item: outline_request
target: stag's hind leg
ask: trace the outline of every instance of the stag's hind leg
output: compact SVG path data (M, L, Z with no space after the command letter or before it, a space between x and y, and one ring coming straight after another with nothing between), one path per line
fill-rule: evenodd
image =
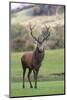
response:
M30 78L30 75L32 71L32 69L29 69L28 75L28 79L30 84L30 88L33 88Z
M26 68L24 68L23 71L23 88L25 88L25 76Z
M23 88L25 88L25 78L26 66L22 58L21 57L21 61L23 72Z

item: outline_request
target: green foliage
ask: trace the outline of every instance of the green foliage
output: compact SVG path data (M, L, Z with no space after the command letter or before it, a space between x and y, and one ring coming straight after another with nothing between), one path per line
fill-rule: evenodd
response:
M12 51L25 51L23 50L27 51L32 50L34 49L34 45L32 37L31 38L29 34L30 30L29 32L29 25L28 27L26 26L16 25L12 25L11 32L12 36L11 37L12 41L11 42L12 46L11 47ZM63 48L64 46L64 26L62 26L58 25L54 27L53 30L50 30L50 36L47 41L46 48L47 49L52 49ZM38 27L36 27L34 31L33 29L33 33L36 37L37 33L39 35L41 31L40 27L38 31Z
M64 48L64 26L63 26L58 25L54 27L53 30L52 32L51 30L51 35L48 41L47 47L51 49Z
M13 45L12 50L14 51L18 51L18 52L23 50L24 48L24 44L25 46L26 41L22 39L15 39L14 41L13 39L13 43L12 47Z
M24 51L28 51L26 50L30 51L34 49L34 45L32 44L31 44L27 46L26 47L24 50Z
M28 33L28 31L25 27L25 26L18 24L11 24L11 35L10 33L11 38L15 38L19 36L22 37L20 36L24 36L24 34Z
M64 33L65 35L64 30L64 26L57 25L55 28L56 40L57 41L56 44L57 47L62 48L64 47Z
M33 43L29 41L30 40L30 37L29 37L29 31L28 31L27 27L17 24L16 25L13 25L11 26L11 49L12 51L22 51L23 50L24 51L24 50L33 50L34 46ZM29 43L28 42L29 42ZM28 44L27 43L28 43Z
M43 24L47 24L48 27L49 25L51 29L50 30L50 36L47 41L46 47L44 48L49 49L65 48L64 47L64 23L63 25L64 21L64 6L58 6L58 8L54 6L42 5L43 6L37 5L39 6L34 6L33 8L27 9L15 14L15 17L11 17L11 34L10 32L11 40L11 50L14 51L27 51L32 50L34 49L34 45L33 40L30 34L29 23L32 22L32 26L33 25L37 26L33 29L33 34L37 37L41 34L42 34L41 26L42 28ZM57 8L57 14L59 11L63 13L59 15L47 16L43 15L42 17L42 15L40 16L41 13L48 13L50 12L50 14L51 15L52 12L53 14L55 10L56 11ZM34 16L36 17L30 15L30 13L32 14L34 13L32 12L37 13L33 15L37 15L39 16ZM48 9L45 12L44 8ZM47 11L49 10L49 12Z

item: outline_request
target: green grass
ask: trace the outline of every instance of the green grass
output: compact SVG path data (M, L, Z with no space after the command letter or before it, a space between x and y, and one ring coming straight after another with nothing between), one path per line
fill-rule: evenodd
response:
M16 53L18 52L12 53L11 54L11 94L12 98L14 96L30 96L41 95L45 95L60 94L64 94L64 49L56 49L54 50L46 50L44 59L43 60L38 76L38 88L36 89L32 88L34 89L30 89L29 87L29 83L27 81L27 76L26 79L26 87L24 90L22 87L22 72L23 72L21 64L21 59L20 61L22 54L23 56L24 52ZM31 80L33 77L33 73L31 76ZM34 86L34 82L32 80L32 82Z
M26 88L22 88L22 83L17 83L19 82L13 83L11 85L11 97L22 96L31 96L44 95L49 95L60 94L64 94L64 82L62 81L51 81L47 82L45 81L43 82L38 82L38 88L37 89L33 88L29 88L29 84L30 83L26 82ZM34 84L34 83L33 82L33 84Z
M46 51L44 59L42 64L43 68L41 66L41 74L42 72L46 72L45 73L45 74L58 73L64 72L64 50L62 49L59 49L55 50L48 50ZM43 74L44 74L44 73L43 73Z
M52 80L57 79L55 80L59 79L57 80L61 79L59 78L63 79L62 76L63 78L64 68L64 50L62 49L58 49L54 50L46 50L44 59L43 60L42 64L40 68L39 75L38 74L39 78L43 79L42 78L44 79L42 80ZM24 54L22 53L11 53L11 77L12 81L21 81L22 77L22 72L23 72L21 64L21 56ZM33 74L30 76L33 77ZM56 74L58 75L53 75Z

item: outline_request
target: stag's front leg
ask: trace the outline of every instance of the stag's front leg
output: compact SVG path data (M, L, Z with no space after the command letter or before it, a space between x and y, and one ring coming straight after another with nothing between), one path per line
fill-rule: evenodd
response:
M38 74L38 70L33 70L34 76L35 84L35 88L37 88L37 80Z
M30 88L33 88L32 83L31 85L30 75L32 71L30 68L28 74L28 79L30 84Z

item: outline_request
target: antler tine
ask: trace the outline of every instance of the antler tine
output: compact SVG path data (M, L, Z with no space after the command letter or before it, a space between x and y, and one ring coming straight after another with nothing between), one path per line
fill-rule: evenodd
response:
M49 27L46 26L48 25L44 25L47 30L47 31L46 31L42 34L44 34L44 39L43 38L42 43L45 39L46 41L47 39L50 35L49 31L48 33ZM47 32L47 36L45 38L45 33Z
M31 32L33 28L34 30L35 25L32 25L30 22L29 24L29 25Z
M29 27L30 25L31 36L38 42L39 42L37 38L33 35L32 30L35 26L36 25L32 26L30 22Z
M47 36L48 37L43 37L45 38L41 41L43 42L44 40L48 40L46 39L50 36L50 32Z
M47 29L48 31L50 27L49 25L49 27L45 24L42 26Z

